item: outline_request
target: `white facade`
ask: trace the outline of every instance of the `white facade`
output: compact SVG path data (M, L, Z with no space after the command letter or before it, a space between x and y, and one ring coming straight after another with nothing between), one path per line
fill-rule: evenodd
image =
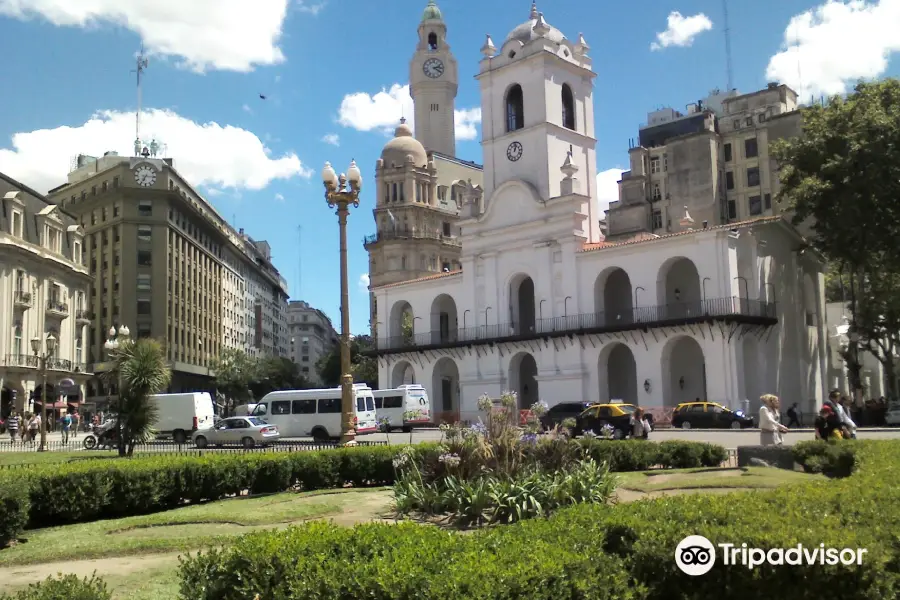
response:
M479 395L517 391L522 409L535 402L592 401L620 399L653 408L701 398L740 408L746 398L756 410L760 394L773 393L810 409L824 397L826 362L822 263L789 224L776 216L697 231L686 211L677 233L660 237L648 234L616 243L600 241L592 94L593 76L583 37L575 45L546 23L533 6L530 20L515 28L498 52L489 37L480 74L485 153L484 196L463 206L461 270L375 288L377 315L380 388L414 381L425 385L444 420L473 418Z
M8 178L0 176L0 201L3 205L0 214L0 332L0 389L2 393L0 411L4 417L11 411L34 411L34 395L40 400L43 381L38 358L34 355L31 339L41 339L40 354L47 350L44 340L52 333L57 345L47 361L47 382L51 401L58 401L61 393L65 393L73 404L84 401L84 386L90 374L87 370L86 331L90 323L86 297L91 281L87 268L83 263L84 233L76 221L37 193ZM57 390L57 384L64 379L71 379L78 390Z

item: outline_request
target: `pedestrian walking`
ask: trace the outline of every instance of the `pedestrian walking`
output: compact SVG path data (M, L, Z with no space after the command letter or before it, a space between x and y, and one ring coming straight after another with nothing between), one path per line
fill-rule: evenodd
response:
M17 439L19 431L20 424L20 420L16 412L14 411L10 413L7 419L7 428L10 438L11 443L15 443Z
M787 415L789 420L787 427L790 428L796 424L796 427L803 427L799 418L798 403L795 401L787 411Z
M71 414L67 413L61 418L62 436L62 441L65 446L68 442L69 437L73 421Z
M783 444L782 434L788 431L788 428L780 423L780 399L776 396L771 394L761 396L761 406L759 414L760 445L764 446L779 445Z
M41 423L41 416L38 414L34 414L31 418L28 423L27 429L28 435L28 441L33 444L35 440L40 429Z
M73 438L77 439L77 435L81 422L81 417L79 412L76 409L73 413L73 421L72 434Z

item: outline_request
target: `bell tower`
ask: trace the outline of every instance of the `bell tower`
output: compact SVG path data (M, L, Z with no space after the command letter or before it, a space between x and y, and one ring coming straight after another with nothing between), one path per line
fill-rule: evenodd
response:
M428 151L433 151L455 158L455 99L458 88L458 67L446 39L447 29L440 10L434 0L429 0L418 29L418 44L410 65L410 94L414 101L415 109L414 123L415 136Z

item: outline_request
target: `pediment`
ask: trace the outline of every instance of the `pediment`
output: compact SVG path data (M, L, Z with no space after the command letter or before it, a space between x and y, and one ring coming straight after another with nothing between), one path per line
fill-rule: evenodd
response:
M537 190L531 183L521 180L512 180L504 183L497 188L486 203L485 210L478 220L479 226L491 230L503 227L509 227L529 223L547 216L543 212L543 202Z
M67 228L67 232L83 237L86 234L80 224L74 224L76 225L71 225Z
M43 209L37 214L40 216L52 220L58 223L62 222L59 215L58 206L54 204L50 204Z
M4 201L13 203L18 205L23 208L26 206L22 197L22 192L14 190L7 192L4 196Z

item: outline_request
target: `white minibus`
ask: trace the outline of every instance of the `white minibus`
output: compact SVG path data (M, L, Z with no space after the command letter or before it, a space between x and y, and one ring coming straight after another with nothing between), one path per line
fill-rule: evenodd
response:
M376 413L380 419L388 418L392 429L401 428L407 432L416 426L420 426L431 423L431 410L428 394L423 386L414 384L402 385L395 389L377 390L373 392L375 400Z
M262 398L252 410L252 416L256 416L277 427L282 439L294 437L312 437L317 440L321 441L339 437L341 433L341 388L306 390L288 390L271 392ZM354 384L353 388L356 434L373 433L377 431L376 409L372 390L366 384Z

